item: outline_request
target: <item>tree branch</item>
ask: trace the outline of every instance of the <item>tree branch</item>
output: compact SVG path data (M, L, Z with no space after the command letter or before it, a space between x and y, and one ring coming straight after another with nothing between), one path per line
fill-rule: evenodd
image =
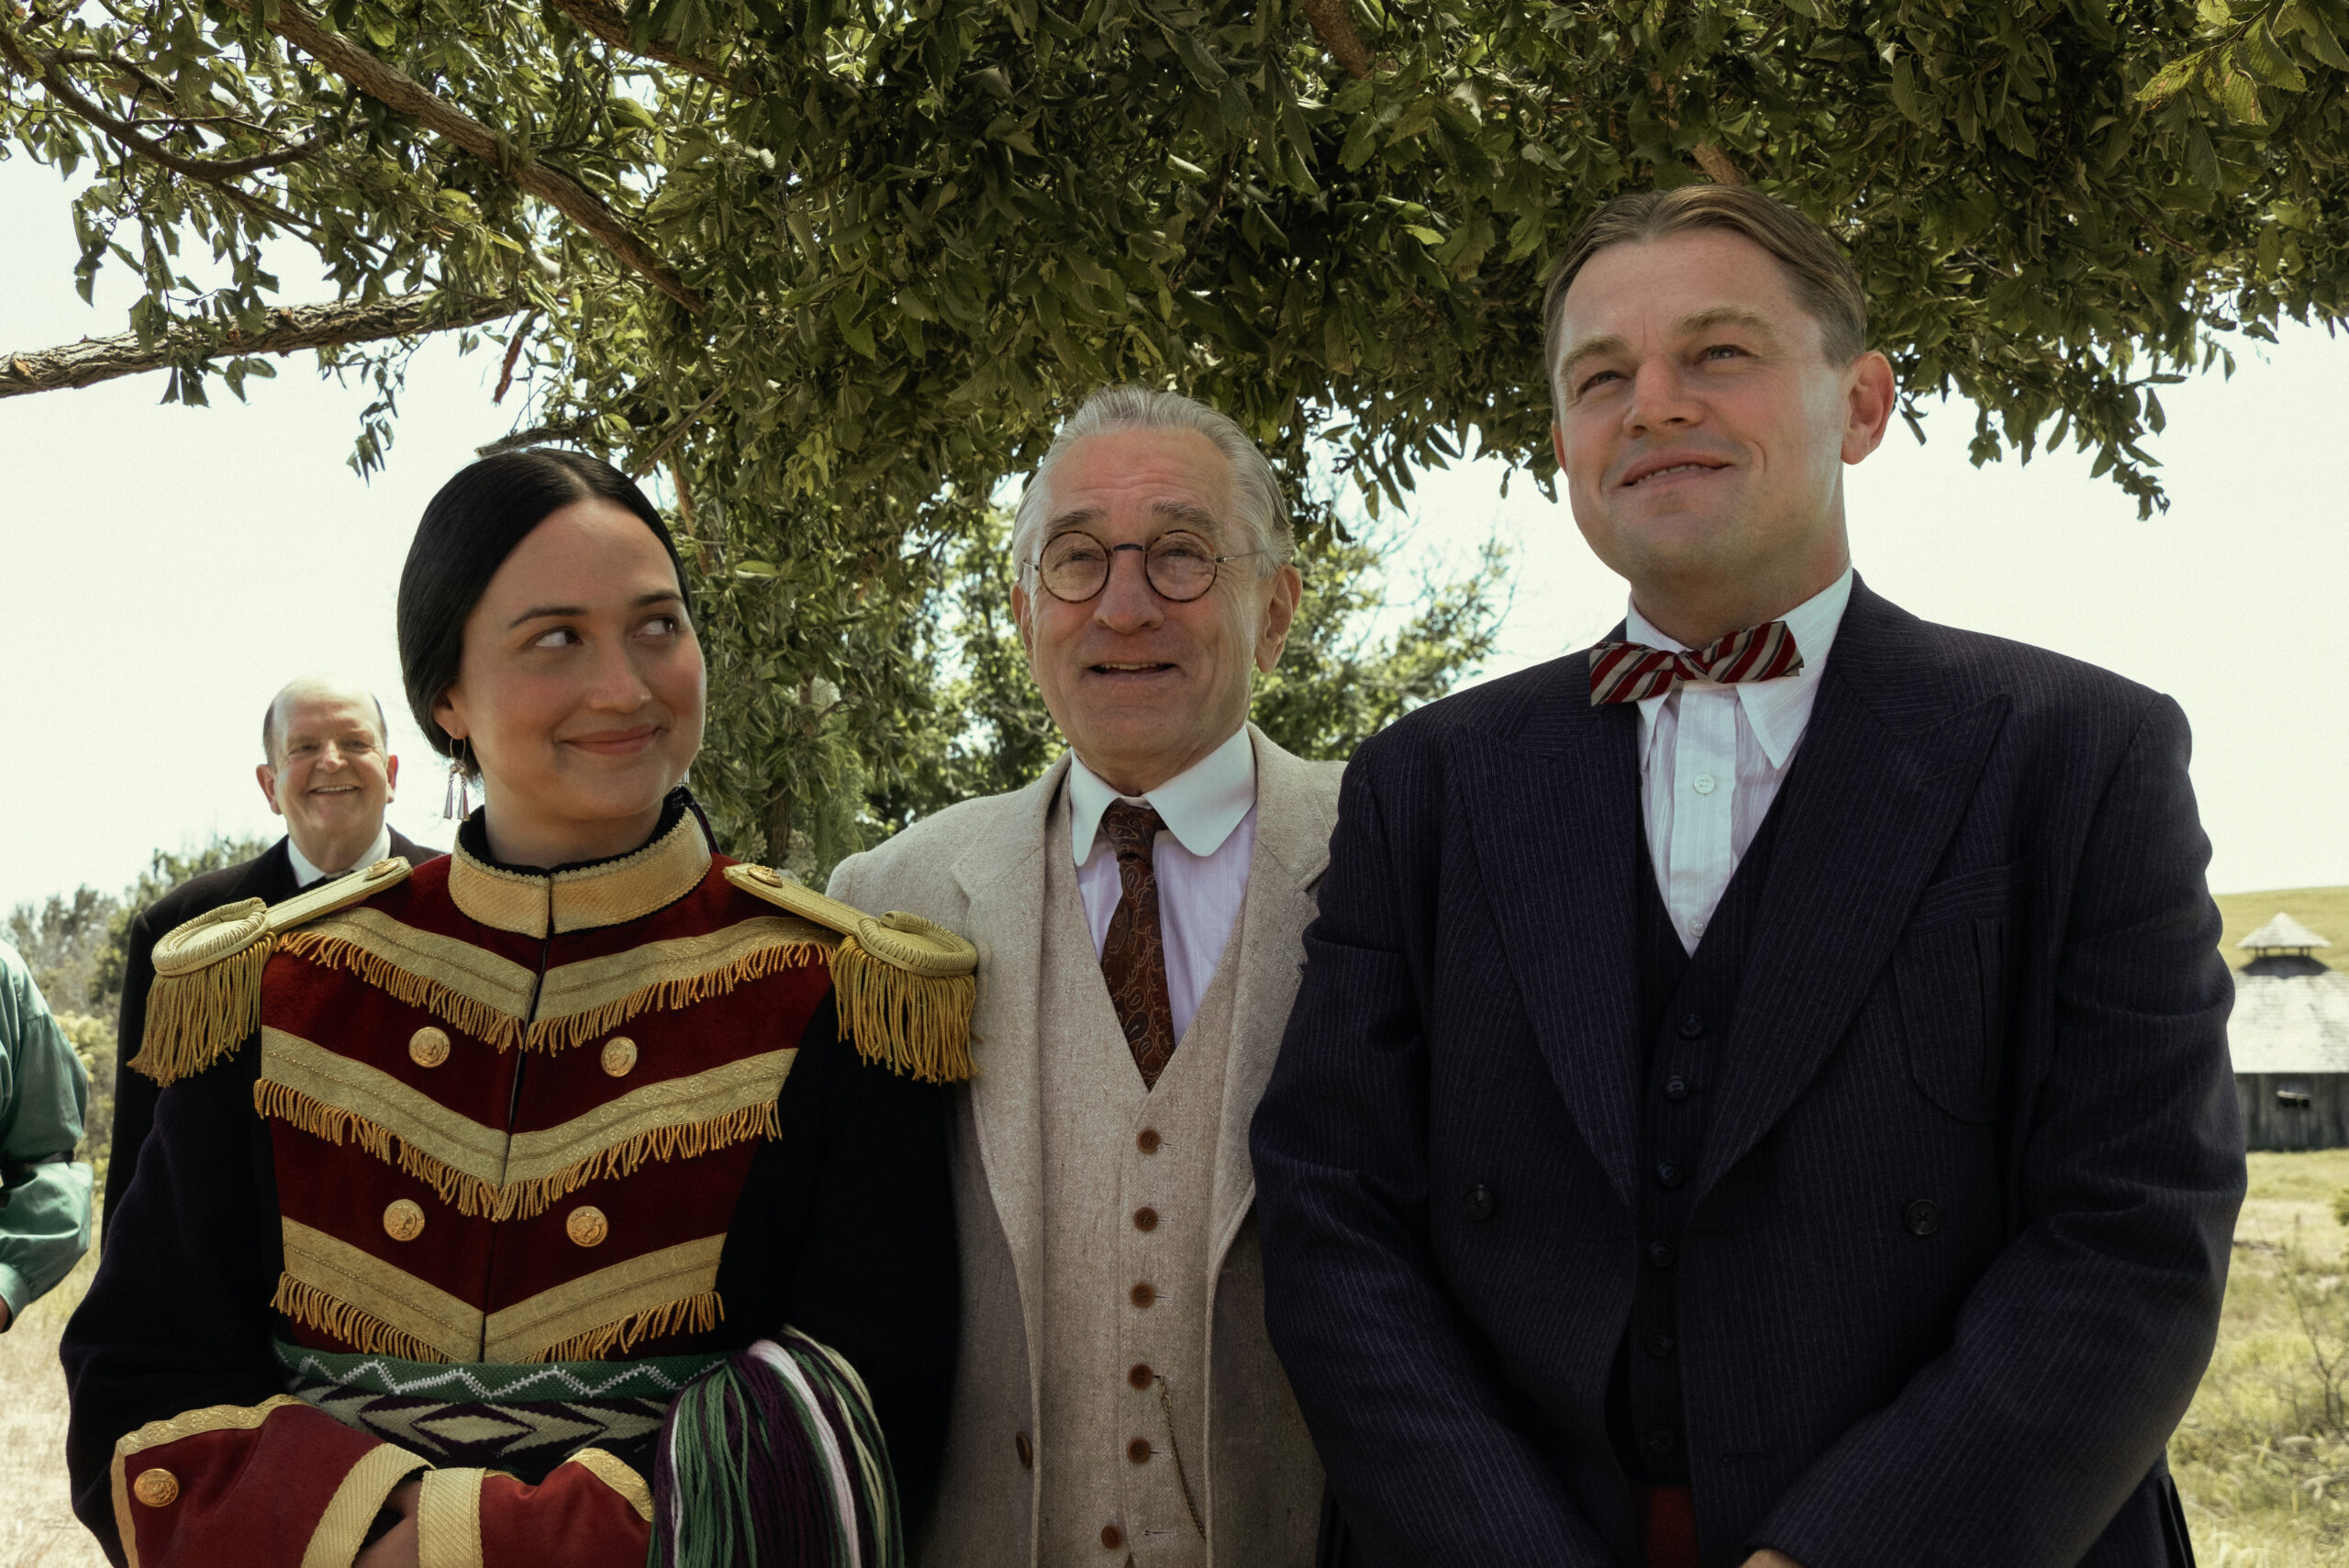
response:
M1372 71L1372 58L1348 9L1347 0L1302 0L1300 9L1331 54L1350 75L1357 79L1368 78Z
M153 370L201 362L224 355L285 354L297 351L476 326L509 314L525 303L519 294L483 298L422 292L366 302L342 302L272 310L266 327L252 334L200 323L184 324L143 342L134 332L37 350L0 353L0 398L87 385Z
M1719 144L1709 141L1697 143L1692 151L1692 158L1714 183L1725 185L1742 186L1751 183L1743 172Z
M139 128L115 116L79 91L51 60L27 50L7 29L0 27L0 51L19 72L39 83L45 90L76 116L101 129L136 153L172 171L216 186L226 181L312 157L329 143L324 133L315 134L303 142L239 159L195 159L178 154L141 132Z
M550 164L521 156L491 129L308 14L294 0L284 0L273 15L260 14L264 26L364 93L421 128L444 138L474 157L507 173L521 189L546 201L662 292L696 315L705 310L704 301L599 197L573 176ZM250 14L258 14L252 0L228 0Z
M740 93L746 89L743 79L711 62L673 51L654 42L635 42L622 8L609 0L552 0L553 6L583 29L613 47L680 70Z

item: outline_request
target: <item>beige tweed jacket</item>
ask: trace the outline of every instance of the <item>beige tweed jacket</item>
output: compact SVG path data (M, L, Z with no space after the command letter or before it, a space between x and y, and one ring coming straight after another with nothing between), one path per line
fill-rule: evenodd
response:
M924 1568L1033 1568L1041 1476L1028 1461L1041 1390L1036 1352L1043 1307L1043 1158L1039 1069L1041 1021L1071 1012L1063 998L1103 984L1099 970L1046 975L1041 955L1047 819L1069 768L1066 756L1026 789L962 803L840 864L829 891L863 908L912 911L966 935L979 950L974 1080L957 1088L951 1131L963 1282L960 1357L940 1502L916 1557ZM1208 1454L1203 1500L1210 1562L1217 1568L1309 1568L1322 1485L1321 1470L1264 1326L1261 1252L1252 1218L1255 1187L1248 1144L1250 1120L1274 1064L1298 982L1302 930L1315 914L1314 892L1326 866L1342 764L1307 762L1281 750L1252 725L1258 784L1256 844L1242 910L1234 1020L1208 1212L1212 1306L1205 1351Z

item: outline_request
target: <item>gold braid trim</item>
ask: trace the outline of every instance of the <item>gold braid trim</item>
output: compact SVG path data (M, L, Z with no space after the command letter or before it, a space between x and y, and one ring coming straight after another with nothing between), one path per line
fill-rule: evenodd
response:
M723 1305L718 1291L710 1290L632 1314L615 1322L555 1343L520 1359L527 1362L607 1359L616 1351L624 1354L642 1340L684 1332L708 1332L724 1319Z
M277 939L284 951L324 966L341 968L405 1004L424 1008L466 1034L481 1039L501 1051L512 1047L552 1052L596 1040L647 1011L674 1011L729 993L739 985L791 969L824 962L830 950L822 942L785 942L760 948L737 960L697 973L656 981L592 1008L530 1023L398 966L343 938L302 930Z
M260 1023L262 975L276 942L266 932L250 945L224 958L183 974L158 975L150 988L143 1040L129 1066L161 1084L169 1084L201 1071L228 1057Z
M453 1204L462 1214L500 1221L538 1217L577 1188L600 1178L629 1175L648 1161L696 1158L753 1138L781 1136L777 1104L772 1100L706 1119L649 1129L542 1177L501 1187L446 1164L363 1116L326 1105L306 1093L264 1078L255 1084L256 1112L340 1146L347 1132L361 1150L431 1185L442 1202Z
M270 1307L287 1318L340 1340L365 1353L384 1354L416 1362L446 1362L450 1358L425 1341L283 1272Z
M868 951L854 936L843 940L832 959L832 973L843 1027L865 1060L927 1082L941 1084L967 1080L974 1072L970 1047L970 1023L976 1002L974 975L921 976Z
M794 941L760 948L732 962L693 974L654 982L594 1008L531 1022L523 1043L529 1049L551 1051L574 1047L602 1036L646 1011L674 1011L729 993L739 985L787 970L824 962L829 951L825 943Z
M521 1019L397 966L346 939L312 931L293 931L278 939L284 951L324 967L341 968L403 1003L426 1009L463 1032L487 1041L501 1051L523 1040Z

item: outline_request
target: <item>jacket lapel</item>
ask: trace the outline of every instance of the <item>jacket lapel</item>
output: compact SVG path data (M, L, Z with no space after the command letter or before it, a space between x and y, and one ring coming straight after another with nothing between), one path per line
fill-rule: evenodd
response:
M1698 1198L1779 1120L1840 1041L1896 947L1909 914L1955 831L2007 709L2003 698L1967 703L1954 693L1932 655L1924 625L1855 583L1798 757L1773 807L1780 818L1731 1038L1723 1048L1721 1073L1695 1194Z
M1038 1027L1042 942L1045 855L1054 848L1045 841L1050 809L1068 769L1066 754L1044 776L1014 795L999 830L979 833L953 866L953 875L968 902L966 934L979 951L978 992L973 1025L975 1073L969 1085L974 1129L992 1200L1014 1262L1031 1358L1039 1342L1042 1254L1042 1144Z
M1257 773L1255 841L1232 960L1238 964L1219 1139L1210 1198L1208 1279L1217 1278L1224 1255L1253 1201L1254 1186L1249 1146L1250 1122L1275 1061L1298 982L1302 933L1316 913L1313 894L1329 861L1328 844L1335 822L1329 790L1314 778L1313 765L1283 751L1251 724Z
M1588 700L1586 653L1560 659L1514 735L1462 739L1460 800L1466 813L1495 926L1551 1074L1586 1142L1627 1206L1634 1201L1638 1153L1641 1042L1636 996L1635 878L1641 835L1636 710L1631 704L1595 709Z

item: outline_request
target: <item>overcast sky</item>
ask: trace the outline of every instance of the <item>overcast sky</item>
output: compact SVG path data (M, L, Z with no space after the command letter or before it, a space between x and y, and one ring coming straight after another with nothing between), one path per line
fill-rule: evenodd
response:
M87 882L115 891L136 875L154 848L280 829L253 782L262 707L286 678L311 668L347 672L382 693L405 767L392 820L414 838L444 845L443 773L404 713L392 634L395 584L416 518L439 484L511 422L490 400L495 358L459 359L446 341L417 355L387 473L363 484L345 466L366 392L323 383L302 357L211 407L160 406L161 375L0 402L0 647L11 738L0 764L0 909ZM2166 391L2169 430L2154 441L2176 505L2149 523L2076 453L1974 470L1965 460L1971 409L1937 409L1922 449L1899 426L1849 481L1855 559L1872 586L1924 617L2036 642L2113 669L2177 696L2196 729L2195 779L2213 846L2215 891L2349 883L2349 706L2329 652L2349 623L2349 507L2332 465L2349 343L2296 329L2275 350L2249 344L2232 384L2213 376ZM1586 644L1622 614L1624 585L1587 555L1567 513L1522 479L1501 499L1499 465L1477 461L1423 481L1408 526L1412 557L1461 561L1493 533L1515 547L1516 598L1494 674ZM21 158L0 164L0 352L123 331L124 292L102 286L95 310L75 296L66 196L54 174Z

